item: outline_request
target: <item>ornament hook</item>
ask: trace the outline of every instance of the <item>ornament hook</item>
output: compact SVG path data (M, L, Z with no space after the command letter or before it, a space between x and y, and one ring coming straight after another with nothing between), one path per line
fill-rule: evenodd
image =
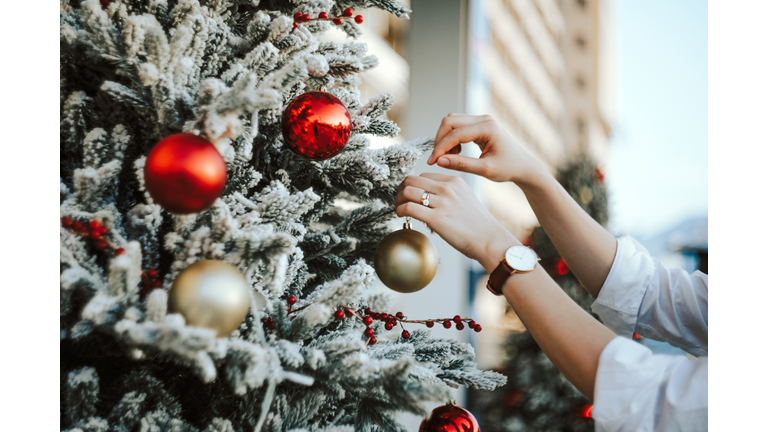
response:
M406 221L403 226L403 229L412 229L411 219L410 217L406 217Z

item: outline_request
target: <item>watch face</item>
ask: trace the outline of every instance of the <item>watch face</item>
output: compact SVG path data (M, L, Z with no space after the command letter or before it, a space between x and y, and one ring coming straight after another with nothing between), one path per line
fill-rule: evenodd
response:
M537 256L533 250L525 246L519 245L510 247L506 252L505 257L508 264L517 271L523 272L532 270L535 266L538 260Z

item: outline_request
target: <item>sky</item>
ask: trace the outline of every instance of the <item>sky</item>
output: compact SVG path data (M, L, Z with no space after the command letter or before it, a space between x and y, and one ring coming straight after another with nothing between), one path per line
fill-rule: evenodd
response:
M630 234L642 239L661 233L688 219L707 216L708 201L707 196L707 2L700 0L624 0L616 2L615 25L617 44L616 120L610 146L606 173L611 215L610 229L616 234Z

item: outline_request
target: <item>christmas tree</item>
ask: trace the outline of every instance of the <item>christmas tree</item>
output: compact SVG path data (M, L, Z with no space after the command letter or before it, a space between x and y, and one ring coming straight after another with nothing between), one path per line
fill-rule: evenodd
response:
M515 432L556 431L579 432L594 430L594 423L591 419L591 404L555 367L528 332L511 333L504 343L506 354L505 362L499 370L509 377L507 384L492 392L474 392L470 399L476 403L470 407L476 413L483 432ZM608 222L608 200L603 174L589 155L580 155L565 168L557 172L557 179L574 200L594 219L605 227ZM573 275L547 235L541 227L536 227L525 243L534 248L541 259L540 264L548 273L579 306L591 313L590 306L594 300Z
M60 210L60 429L87 432L122 431L401 431L394 412L425 414L423 401L447 402L458 385L490 390L504 383L503 375L476 369L471 345L431 338L429 330L386 331L397 318L387 314L388 296L370 291L376 276L371 265L378 242L389 232L385 223L394 218L395 188L432 143L427 138L372 150L368 135L395 137L400 129L384 116L395 101L389 93L361 102L359 73L378 65L363 43L320 42L317 36L337 26L354 39L361 31L353 11L374 6L406 19L410 10L393 0L88 0L83 2L60 0ZM288 107L301 96L342 108L349 123L292 123ZM298 134L315 134L315 141L295 137L285 130L298 127ZM318 154L312 146L333 144L331 153ZM193 291L213 282L214 291Z

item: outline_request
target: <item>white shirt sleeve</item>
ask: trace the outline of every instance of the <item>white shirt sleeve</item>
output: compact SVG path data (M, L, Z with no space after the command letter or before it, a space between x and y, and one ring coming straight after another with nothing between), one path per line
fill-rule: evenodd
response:
M594 407L592 412L596 432L642 431L689 432L708 431L708 356L691 360L684 356L654 354L646 347L623 337L615 337L601 353L595 385Z
M606 325L621 336L612 340L601 353L595 385L593 416L597 431L706 431L708 427L708 357L708 315L707 311L708 277L699 271L691 275L681 270L666 270L658 260L651 258L646 249L631 237L623 237L618 239L616 257L605 283L592 307ZM684 356L653 354L648 348L628 339L635 331L644 336L668 342L694 355L703 356L692 360Z
M608 276L592 308L608 327L620 336L630 337L635 332L651 339L665 341L695 356L708 356L708 276L698 271L691 274L679 269L665 269L659 260L652 258L644 247L631 237L620 237L618 241L616 257Z

